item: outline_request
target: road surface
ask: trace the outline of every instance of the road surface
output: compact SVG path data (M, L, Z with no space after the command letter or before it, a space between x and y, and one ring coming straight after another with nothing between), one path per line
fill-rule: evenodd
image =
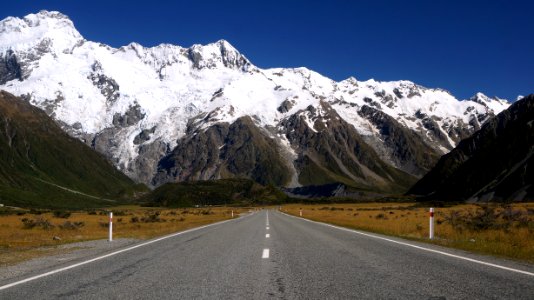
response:
M24 282L30 277L42 275L42 272L0 282L0 299L44 299L57 298L80 299L366 299L534 299L534 266L470 254L464 252L375 235L368 236L286 215L273 210L264 210L240 218L172 236L104 257L64 270L59 270L70 265L58 266L49 270L51 274ZM424 249L435 249L462 257L453 257ZM476 262L483 261L500 267ZM415 248L404 243L426 248ZM468 262L463 257L476 260Z

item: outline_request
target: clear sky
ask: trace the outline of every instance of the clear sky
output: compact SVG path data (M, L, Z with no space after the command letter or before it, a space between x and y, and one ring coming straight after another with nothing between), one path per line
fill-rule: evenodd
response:
M479 1L472 0L375 1L337 0L317 1L311 0L227 1L219 0L157 1L67 0L61 1L13 0L0 2L0 19L9 16L20 17L43 9L60 11L70 17L81 34L87 39L119 47L134 41L146 46L153 46L162 43L171 43L186 47L196 43L204 44L223 39L227 40L259 67L306 67L338 81L353 76L360 80L374 79L384 81L406 79L428 87L438 87L448 90L458 98L465 99L479 91L489 95L515 100L516 96L534 93L534 1L494 0Z

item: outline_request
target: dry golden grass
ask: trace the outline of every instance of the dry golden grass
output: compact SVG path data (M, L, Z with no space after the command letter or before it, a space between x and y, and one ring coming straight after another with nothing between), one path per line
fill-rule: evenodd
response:
M506 208L502 206L492 206L485 208L467 204L435 209L435 240L428 240L429 220L428 208L419 207L411 203L366 203L363 204L307 205L293 204L283 206L282 210L297 217L301 207L303 211L303 217L314 220L351 228L428 242L470 251L532 262L534 262L534 203L515 204Z
M38 215L22 211L18 214L0 216L0 266L18 262L38 256L52 254L57 252L53 246L75 242L108 238L108 217L107 212L102 210L89 212L74 212L67 218L60 218L49 212ZM113 238L126 238L145 239L180 231L231 218L231 212L234 211L235 217L247 209L222 207L178 209L144 208L131 206L122 206L110 210L114 212L113 223ZM60 240L53 239L58 236Z

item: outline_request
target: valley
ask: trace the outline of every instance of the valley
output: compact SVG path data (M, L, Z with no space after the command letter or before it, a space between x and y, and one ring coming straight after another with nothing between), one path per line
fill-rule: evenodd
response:
M1 299L85 298L342 299L413 298L417 299L478 298L531 299L534 287L534 93L508 100L478 92L465 100L440 87L427 87L408 80L345 79L337 81L306 67L261 68L225 39L186 47L168 43L142 45L136 42L114 46L84 37L70 17L58 11L43 10L20 17L7 17L0 22L0 295ZM435 236L430 240L428 208L435 207ZM113 212L113 241L108 242L109 212ZM285 53L269 53L273 58Z

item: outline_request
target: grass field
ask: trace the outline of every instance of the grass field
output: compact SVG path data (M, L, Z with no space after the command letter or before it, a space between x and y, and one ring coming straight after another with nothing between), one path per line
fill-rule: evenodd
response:
M433 243L440 245L486 254L526 261L534 263L534 203L515 204L506 206L498 205L483 206L471 205L459 205L442 208L435 208L435 240L428 240L429 220L428 207L423 207L409 203L364 203L362 204L305 205L296 204L284 205L281 210L299 217L299 209L303 210L303 217L314 220L356 229Z
M108 213L104 210L82 211L75 212L61 211L4 211L4 215L0 215L0 267L43 255L54 253L54 246L75 242L108 238ZM113 222L113 238L125 238L146 239L188 229L223 220L230 219L233 210L235 215L248 210L241 208L213 207L205 208L175 209L143 208L134 206L124 206L111 209L114 213Z

